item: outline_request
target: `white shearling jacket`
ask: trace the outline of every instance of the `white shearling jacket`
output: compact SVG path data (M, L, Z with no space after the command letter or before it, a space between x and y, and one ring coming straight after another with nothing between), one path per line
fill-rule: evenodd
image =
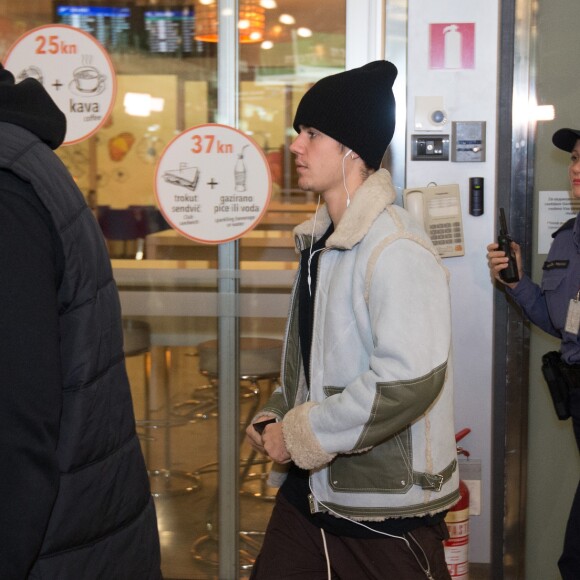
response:
M281 418L285 443L293 461L301 468L310 469L311 511L327 511L356 520L377 520L433 514L449 508L458 500L458 477L454 431L450 301L447 272L427 235L405 210L393 204L395 196L389 172L381 168L362 184L319 257L312 342L310 392L306 386L299 342L298 323L298 273L292 293L283 354L281 384L260 414L272 413ZM313 223L311 219L294 229L298 252L310 245ZM331 223L325 206L321 207L316 221L315 240L322 236Z

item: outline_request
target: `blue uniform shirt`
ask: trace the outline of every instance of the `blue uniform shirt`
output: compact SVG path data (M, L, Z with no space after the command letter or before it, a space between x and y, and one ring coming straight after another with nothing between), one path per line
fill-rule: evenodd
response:
M563 360L570 364L580 364L580 344L579 333L572 333L565 331L566 318L570 300L575 299L580 291L580 213L574 218L568 221L553 235L554 239L544 266L541 287L531 281L529 277L524 276L514 290L507 288L508 293L513 297L529 320L543 330L561 340L561 351Z

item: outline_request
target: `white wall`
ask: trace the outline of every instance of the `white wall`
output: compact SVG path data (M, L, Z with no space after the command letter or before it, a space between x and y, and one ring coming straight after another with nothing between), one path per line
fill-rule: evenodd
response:
M496 121L497 101L499 7L497 0L489 0L484 11L479 3L462 0L435 2L428 0L411 0L408 9L407 129L406 187L422 187L433 181L440 185L456 183L460 186L466 255L443 260L451 275L456 406L455 419L456 431L468 426L473 431L460 443L471 452L471 459L482 460L482 514L471 518L470 562L490 562L491 417L492 407L492 352L493 292L485 257L485 247L495 236ZM410 134L418 132L414 130L415 96L442 96L448 119L443 132L451 134L451 121L486 121L486 162L410 161ZM475 68L466 70L429 70L429 24L434 23L455 23L475 22ZM484 214L479 217L469 216L468 185L470 177L485 177Z

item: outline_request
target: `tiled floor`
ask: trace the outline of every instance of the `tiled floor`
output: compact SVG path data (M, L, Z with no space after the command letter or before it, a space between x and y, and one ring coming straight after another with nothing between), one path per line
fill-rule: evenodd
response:
M217 474L213 463L217 456L217 421L214 415L186 422L173 414L169 416L173 426L161 426L166 419L164 395L151 389L151 420L159 422L155 428L138 427L150 471L161 473L151 478L153 493L172 490L173 494L161 494L156 500L158 520L162 550L162 567L165 580L217 580L217 546L215 540ZM240 521L241 529L252 533L241 537L241 567L248 563L259 548L272 506L272 500L257 499L246 493L240 495ZM207 383L207 379L198 373L195 348L171 348L170 407L174 411L175 405L190 398L196 388ZM143 357L131 357L127 362L138 419L144 417ZM490 580L486 565L471 566L470 580ZM250 491L262 491L259 478L244 487ZM248 416L251 401L242 402L241 415ZM247 569L241 568L239 579L244 580L248 575ZM258 476L262 473L262 466L257 465L251 471ZM250 450L244 445L241 451L242 457L247 457ZM269 387L266 381L260 385L266 392ZM206 399L214 390L205 391ZM174 476L168 479L166 469ZM199 476L195 478L188 476L199 472ZM272 490L265 490L270 499Z

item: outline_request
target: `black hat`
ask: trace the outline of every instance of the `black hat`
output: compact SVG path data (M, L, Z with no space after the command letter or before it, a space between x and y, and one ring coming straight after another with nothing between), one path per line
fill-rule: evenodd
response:
M571 129L567 128L563 128L555 132L552 138L552 141L555 146L565 151L570 152L574 149L577 140L580 139L580 130Z
M384 154L392 138L395 127L395 101L392 89L397 73L396 67L388 61L383 60L372 62L360 67L329 76L320 80L310 88L300 101L294 120L293 127L298 133L301 126L316 128L354 151L371 167L375 169L379 168Z

